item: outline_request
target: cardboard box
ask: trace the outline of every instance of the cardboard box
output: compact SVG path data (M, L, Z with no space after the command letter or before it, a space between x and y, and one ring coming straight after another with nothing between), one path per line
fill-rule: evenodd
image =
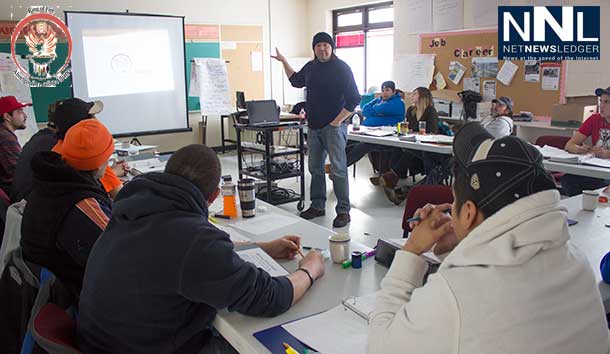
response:
M579 103L556 104L552 106L551 120L551 125L554 126L570 127L579 128L582 123L592 114L590 110L596 111L593 106L587 105L588 101Z

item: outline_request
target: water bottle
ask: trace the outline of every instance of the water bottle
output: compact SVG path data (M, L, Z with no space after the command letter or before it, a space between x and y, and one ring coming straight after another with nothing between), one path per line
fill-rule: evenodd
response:
M359 114L355 113L352 118L352 130L354 131L358 131L360 128L360 118Z
M223 200L223 215L234 218L237 217L236 196L236 185L234 184L230 175L222 176L222 184L221 188Z

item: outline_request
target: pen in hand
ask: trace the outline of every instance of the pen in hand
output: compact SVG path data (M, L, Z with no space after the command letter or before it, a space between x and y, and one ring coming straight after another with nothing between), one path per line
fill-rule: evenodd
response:
M423 221L422 220L420 216L415 216L417 217L413 217L406 220L407 223ZM449 208L444 210L443 209L443 213L450 213L451 211L451 209Z

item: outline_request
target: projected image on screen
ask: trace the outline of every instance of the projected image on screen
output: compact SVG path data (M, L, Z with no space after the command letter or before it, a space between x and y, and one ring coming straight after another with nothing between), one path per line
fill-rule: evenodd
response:
M94 30L83 31L83 44L86 67L86 74L88 78L88 96L95 97L175 90L173 72L167 69L171 67L171 54L168 32L160 30L156 31L138 31L109 34L105 30L103 35Z
M189 130L187 107L184 35L184 17L178 16L115 13L91 13L66 11L67 23L72 36L73 46L71 62L73 91L74 96L86 100L101 100L104 104L104 110L95 116L115 135L131 135L154 134Z

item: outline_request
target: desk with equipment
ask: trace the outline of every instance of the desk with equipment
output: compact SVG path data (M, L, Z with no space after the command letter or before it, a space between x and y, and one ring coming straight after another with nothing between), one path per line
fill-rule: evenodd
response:
M274 100L247 101L248 119L240 118L241 123L235 125L237 136L237 156L239 177L248 176L265 182L265 192L258 192L256 197L275 205L298 201L297 208L300 211L304 209L305 193L305 166L303 125L299 122L289 121L280 121L279 111ZM274 181L298 177L300 186L299 193L285 188L279 188ZM244 133L256 134L256 142L245 141Z

